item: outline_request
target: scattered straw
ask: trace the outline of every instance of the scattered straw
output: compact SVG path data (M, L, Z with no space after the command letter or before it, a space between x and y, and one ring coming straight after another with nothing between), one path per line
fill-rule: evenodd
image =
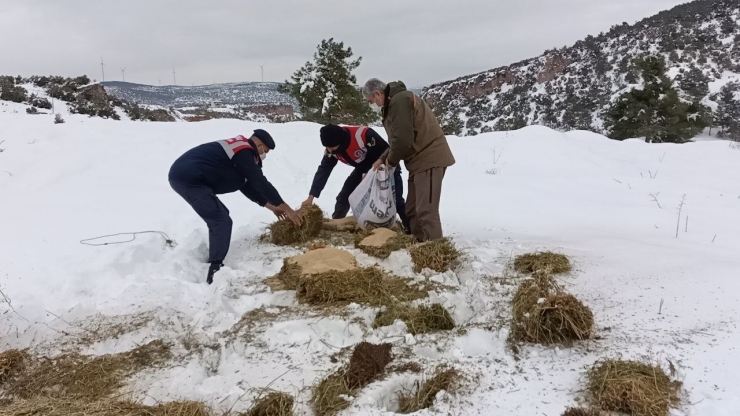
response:
M415 237L407 235L402 232L393 231L383 228L379 228L372 231L372 235L364 234L358 234L358 238L356 238L356 248L373 257L384 259L388 258L392 252L408 248L412 246L415 241ZM372 240L377 236L380 238L378 242Z
M409 333L414 335L442 331L451 330L455 328L455 324L454 320L446 309L440 304L436 303L429 306L423 305L416 307L412 307L404 304L392 305L377 314L373 323L374 328L392 325L395 321L400 319L406 323Z
M350 403L342 396L349 396L351 393L346 380L342 371L340 371L329 376L320 382L313 390L311 402L314 412L318 416L332 415L348 407Z
M596 363L588 372L587 376L588 382L587 389L595 403L605 410L621 412L637 416L667 416L671 407L679 404L680 400L678 395L681 383L673 380L658 366L635 361L611 360L603 360Z
M0 353L0 384L2 384L9 380L24 370L27 364L29 357L26 351L21 351L16 349L12 349Z
M244 416L293 416L294 398L289 394L278 392L272 392L263 398L257 401Z
M567 256L548 251L546 252L541 252L524 254L516 257L514 261L514 269L521 273L533 273L541 270L545 270L554 274L565 273L571 271L572 267L570 261Z
M566 411L560 415L563 416L600 416L600 411L596 409L575 408L571 407L571 408L566 409Z
M298 282L302 273L302 267L294 263L289 262L288 259L285 259L282 267L278 274L273 277L283 283L283 287L282 290L295 290L298 286Z
M108 397L122 387L126 378L145 368L150 368L167 360L171 357L169 346L158 340L127 352L119 354L94 357L84 356L75 353L61 355L57 357L35 359L21 375L9 385L8 391L15 397L30 399L36 396L94 401Z
M511 334L513 340L543 344L567 343L591 338L594 323L593 315L590 309L572 295L565 292L557 285L552 277L546 273L538 272L533 279L523 282L513 297L512 329Z
M301 226L297 226L287 219L277 221L269 226L271 243L278 245L290 245L304 243L319 235L323 225L324 215L320 208L314 204L310 206L303 208L299 211L303 216L303 222Z
M410 372L417 373L422 373L423 369L419 363L413 362L409 362L394 366L388 369L389 372L394 373L406 373Z
M462 253L455 246L452 241L446 238L442 238L412 247L409 251L414 264L414 270L418 273L427 268L441 273L451 269L456 261L461 257Z
M432 406L435 396L441 391L450 391L454 389L455 383L459 380L460 376L459 372L454 369L449 369L439 368L434 375L422 384L417 382L411 392L403 392L398 394L398 402L399 408L398 413L406 414L415 412Z
M426 297L427 293L408 285L407 280L388 275L380 269L374 267L341 271L331 271L300 277L296 295L299 302L318 305L352 303L352 302L377 306L390 304L397 301L410 301Z
M203 403L195 402L173 402L160 404L156 406L147 406L129 401L107 400L89 401L85 399L64 399L44 397L35 397L37 398L15 400L7 405L0 408L0 416L209 416L213 415Z

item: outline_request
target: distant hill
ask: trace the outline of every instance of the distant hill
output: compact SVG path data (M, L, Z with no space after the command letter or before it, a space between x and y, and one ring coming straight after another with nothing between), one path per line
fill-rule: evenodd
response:
M279 83L257 82L230 83L195 86L156 86L114 81L102 82L109 94L119 98L145 105L180 108L187 107L208 106L215 102L227 105L259 105L286 104L295 107L298 103L291 97L277 91Z

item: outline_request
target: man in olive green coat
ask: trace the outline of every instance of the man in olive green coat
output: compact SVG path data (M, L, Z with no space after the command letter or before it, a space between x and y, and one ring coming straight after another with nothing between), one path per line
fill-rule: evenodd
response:
M370 79L363 88L363 96L374 109L382 108L382 120L388 136L390 147L374 165L374 169L379 169L384 163L392 170L403 160L409 173L406 211L412 234L421 242L443 238L439 209L442 183L447 167L452 166L455 160L439 122L429 106L422 99L412 92L400 81L387 84L377 79Z

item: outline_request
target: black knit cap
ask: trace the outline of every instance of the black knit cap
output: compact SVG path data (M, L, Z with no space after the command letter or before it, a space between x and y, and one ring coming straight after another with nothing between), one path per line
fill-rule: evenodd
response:
M269 133L264 130L260 129L256 129L258 130L254 130L254 134L253 135L257 137L266 146L271 150L275 150L275 143L272 137Z
M328 124L330 125L323 126L320 130L320 134L321 142L324 147L331 147L340 146L345 138L349 136L349 132L340 126Z

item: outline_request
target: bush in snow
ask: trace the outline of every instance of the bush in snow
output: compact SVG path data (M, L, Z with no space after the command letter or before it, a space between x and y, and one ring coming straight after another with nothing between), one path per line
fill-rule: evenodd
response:
M2 76L0 79L0 100L9 101L19 103L25 102L27 99L27 93L26 89L21 86L16 85L16 79L10 76Z
M708 125L709 109L695 101L689 104L683 101L667 76L665 60L659 56L648 56L637 63L642 75L642 86L621 95L607 112L605 125L609 131L609 137L618 140L641 137L645 137L647 142L662 142L685 143L702 131Z
M735 81L725 84L722 88L719 93L714 99L718 102L718 108L715 117L715 123L720 129L719 137L724 137L736 140L740 140L740 82Z
M54 124L60 124L65 123L65 121L59 113L58 113L55 115Z
M49 109L53 108L51 103L47 98L39 97L35 94L31 94L31 95L28 100L28 103L33 106L38 108L45 109Z
M29 114L38 114L38 110L34 107L30 107L26 109L26 113Z
M330 123L337 124L369 124L377 120L378 116L370 109L356 85L357 79L351 72L360 65L361 59L351 60L353 53L350 47L345 48L344 42L336 42L332 39L321 41L312 63L308 62L291 76L292 82L288 81L280 87L280 91L289 94L299 102L299 110L304 120L324 124Z

